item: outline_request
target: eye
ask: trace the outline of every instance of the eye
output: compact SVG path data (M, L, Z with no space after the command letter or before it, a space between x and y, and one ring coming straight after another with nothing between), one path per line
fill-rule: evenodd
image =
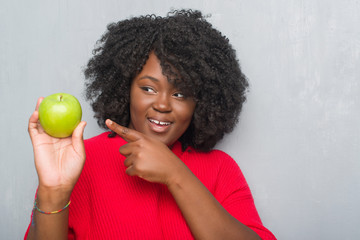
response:
M155 93L155 90L153 88L146 86L142 87L139 87L144 91L150 93Z
M177 92L172 95L178 98L185 98L185 95L184 94L180 92Z

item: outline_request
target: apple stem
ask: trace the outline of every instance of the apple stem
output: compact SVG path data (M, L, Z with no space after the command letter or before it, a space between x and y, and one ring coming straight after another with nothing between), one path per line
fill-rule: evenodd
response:
M58 96L60 97L60 101L62 101L63 95Z

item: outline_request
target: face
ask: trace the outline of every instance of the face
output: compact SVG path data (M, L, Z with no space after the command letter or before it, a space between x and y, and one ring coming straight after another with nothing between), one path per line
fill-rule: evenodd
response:
M161 141L168 146L174 143L186 130L190 124L195 107L195 103L193 99L185 96L168 81L166 76L162 75L162 69L159 60L154 53L150 53L149 58L141 71L134 79L131 86L130 95L130 114L131 118L129 127L138 131L148 136L153 137Z

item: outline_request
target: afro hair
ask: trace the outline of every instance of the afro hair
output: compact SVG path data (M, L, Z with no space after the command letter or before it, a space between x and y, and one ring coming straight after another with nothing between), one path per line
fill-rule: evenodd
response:
M85 69L86 87L85 93L95 113L99 126L106 129L105 120L109 118L124 126L128 126L130 121L129 96L131 83L134 78L142 69L151 52L155 53L159 60L164 74L172 84L187 95L193 97L196 103L196 107L189 127L179 140L182 144L183 151L189 146L200 151L210 151L225 134L232 131L237 123L242 106L246 99L246 94L248 87L248 82L240 67L235 51L227 39L207 21L200 11L186 10L179 10L168 13L166 17L151 15L130 18L116 23L109 24L105 33L98 41L93 53L94 55L89 61Z

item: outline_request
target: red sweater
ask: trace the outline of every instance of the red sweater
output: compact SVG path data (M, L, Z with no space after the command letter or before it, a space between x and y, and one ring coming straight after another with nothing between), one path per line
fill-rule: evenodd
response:
M104 133L96 137L85 140L86 156L87 156L84 168L71 196L71 204L69 210L69 239L194 239L173 197L164 185L148 182L137 177L131 177L126 174L123 162L125 158L119 152L119 147L126 143L121 137L107 138L108 133ZM252 195L244 177L235 161L224 152L216 150L206 153L200 153L191 148L182 153L181 145L178 141L174 146L172 152L177 155L202 182L229 213L256 232L263 239L275 239L271 232L263 226L255 207Z

